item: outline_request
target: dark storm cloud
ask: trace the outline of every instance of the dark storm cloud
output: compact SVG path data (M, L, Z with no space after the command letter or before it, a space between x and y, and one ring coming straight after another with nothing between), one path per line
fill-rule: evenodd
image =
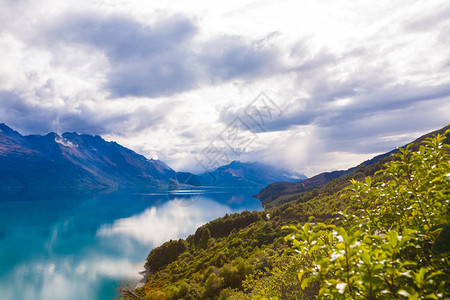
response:
M146 26L124 16L117 16L99 17L94 15L82 16L71 16L54 32L58 37L68 42L85 43L101 48L105 51L112 62L125 62L143 58L149 56L160 54L165 51L171 51L179 45L184 43L192 37L197 30L190 20L180 17L173 17L159 22L152 26Z
M204 51L201 56L207 68L208 73L213 78L219 80L227 80L239 77L245 77L269 75L276 69L275 64L277 59L276 52L262 48L265 40L255 41L248 43L241 38L237 37L223 37L207 44Z
M450 97L430 100L426 102L417 102L412 104L408 107L401 109L393 110L388 113L368 114L361 118L349 119L346 123L341 123L335 126L329 126L317 127L318 138L325 140L323 151L350 151L355 153L384 152L396 146L402 146L415 139L422 133L438 129L446 125L448 121L443 115L439 115L439 109L429 109L442 107L444 111L449 108L447 104L450 99Z
M53 128L52 121L56 118L57 114L53 109L43 109L26 101L12 92L6 91L0 91L0 117L3 123L5 123L14 129L19 131L24 130L27 132L43 133L48 132Z
M194 42L198 29L192 21L182 16L175 16L158 21L150 26L135 21L125 16L74 15L66 18L53 26L48 35L50 39L58 42L87 45L103 51L108 58L112 68L108 76L107 87L113 95L118 97L129 96L155 97L166 96L198 87L202 84L212 84L238 78L258 77L268 75L277 68L277 50L273 48L266 48L262 46L263 41L247 41L239 37L221 36L213 42Z
M450 85L446 84L440 86L428 87L421 87L406 85L400 85L392 87L383 87L375 88L371 91L358 91L357 87L330 94L326 90L322 93L318 93L307 99L298 99L297 102L304 102L305 106L302 109L296 110L285 109L281 118L275 118L271 121L267 121L266 131L281 131L286 130L293 126L314 125L320 128L345 126L357 120L364 120L374 115L386 113L391 113L397 110L404 110L414 106L419 103L423 103L432 102L446 97L450 97ZM341 106L331 103L339 98L338 96L351 97L350 103ZM228 115L223 121L227 122L232 116ZM357 133L353 132L349 137L355 137ZM334 134L333 138L339 138L339 136ZM348 132L343 129L342 133Z
M135 132L158 124L163 122L164 117L146 108L137 107L135 111L129 112L118 111L112 112L104 111L93 108L83 104L78 105L76 111L69 110L66 106L62 107L53 106L49 107L41 106L31 103L12 92L6 91L0 91L0 121L23 133L30 134L30 133L43 134L53 131L75 131L79 133L96 134L118 134L123 135L131 132Z

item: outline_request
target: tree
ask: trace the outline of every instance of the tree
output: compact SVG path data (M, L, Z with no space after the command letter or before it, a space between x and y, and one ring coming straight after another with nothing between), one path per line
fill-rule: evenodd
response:
M200 244L203 249L206 249L208 246L208 241L209 241L211 237L211 233L209 229L208 228L204 228L201 235L200 240Z

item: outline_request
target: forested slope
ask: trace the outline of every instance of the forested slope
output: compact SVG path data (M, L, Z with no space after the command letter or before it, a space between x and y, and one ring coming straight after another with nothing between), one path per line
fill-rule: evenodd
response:
M363 162L358 166L343 170L321 173L310 178L296 182L279 182L271 184L260 191L256 196L262 203L264 207L273 207L297 199L306 193L323 186L336 179L347 184L348 184L350 178L373 175L377 171L387 162L393 159L391 155L395 153L399 150L395 149L388 152L377 156L369 160ZM420 137L411 143L412 147L411 150L418 150L418 145L427 138L437 134L442 134L450 128L448 124L444 128L431 132ZM446 142L448 143L449 139L447 138Z

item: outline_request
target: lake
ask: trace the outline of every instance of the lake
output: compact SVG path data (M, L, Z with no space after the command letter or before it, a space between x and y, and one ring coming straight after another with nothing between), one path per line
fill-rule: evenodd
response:
M246 210L261 210L262 207L258 199L251 197L259 191L252 189L229 190L225 189L189 190L180 191L126 190L90 193L84 194L70 191L14 190L0 190L0 287L1 299L114 299L118 294L114 288L129 283L133 286L143 277L137 273L142 271L145 260L151 249L171 239L185 238L203 224L226 214Z

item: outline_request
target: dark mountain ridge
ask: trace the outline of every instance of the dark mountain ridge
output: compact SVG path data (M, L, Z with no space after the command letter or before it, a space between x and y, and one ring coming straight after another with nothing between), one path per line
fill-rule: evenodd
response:
M56 187L93 188L117 186L157 186L167 184L168 180L176 173L161 161L146 158L114 142L108 142L99 136L71 133L58 134L53 132L43 136L39 135L33 135L23 136L2 123L0 127L0 187Z

